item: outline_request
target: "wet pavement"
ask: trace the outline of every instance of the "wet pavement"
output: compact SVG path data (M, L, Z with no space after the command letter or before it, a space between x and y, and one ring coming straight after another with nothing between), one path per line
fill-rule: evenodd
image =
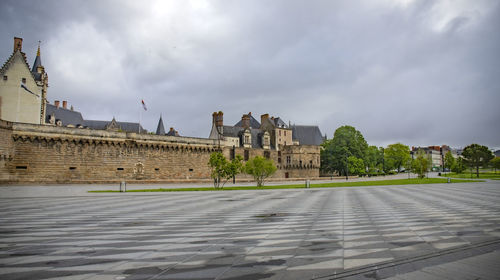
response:
M36 196L29 192L33 187L0 187L0 279L360 279L498 279L499 272L497 266L500 244L500 182L489 181L484 183L447 184L317 189L205 192L89 194L88 189L105 189L105 186L46 186L36 190Z

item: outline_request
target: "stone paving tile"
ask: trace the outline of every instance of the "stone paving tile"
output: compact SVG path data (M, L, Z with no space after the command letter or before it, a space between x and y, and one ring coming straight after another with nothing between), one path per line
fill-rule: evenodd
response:
M175 193L94 195L73 197L30 197L2 198L2 187L0 190L0 279L264 279L307 279L342 273L411 257L426 255L500 239L500 182L471 184L441 184L420 186L346 188L297 190L247 191L198 193L194 192ZM443 279L451 268L463 271L462 276L476 273L486 279L498 272L498 267L492 259L498 260L498 255L490 255L479 248L464 252L474 259L481 257L482 266L477 268L474 262L460 262L444 255L432 260L425 260L352 276L348 279L383 279L388 277L410 279Z

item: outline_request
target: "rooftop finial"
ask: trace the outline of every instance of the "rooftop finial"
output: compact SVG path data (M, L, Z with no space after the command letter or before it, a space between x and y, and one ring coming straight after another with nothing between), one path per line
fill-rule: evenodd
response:
M40 46L41 42L39 39L38 44L37 56L40 56Z

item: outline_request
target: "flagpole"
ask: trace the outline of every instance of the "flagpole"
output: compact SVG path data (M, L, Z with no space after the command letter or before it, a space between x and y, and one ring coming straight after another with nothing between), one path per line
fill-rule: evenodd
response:
M142 118L142 108L140 109L139 118L138 132L140 135L140 129Z

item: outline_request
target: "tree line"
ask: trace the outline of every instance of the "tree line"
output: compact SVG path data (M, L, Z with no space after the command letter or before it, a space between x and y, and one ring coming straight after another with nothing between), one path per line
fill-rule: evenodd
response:
M368 145L361 132L350 126L346 125L338 128L335 132L332 139L326 141L322 144L321 157L321 172L324 174L335 174L340 176L357 175L361 176L368 175L378 175L393 174L404 169L416 173L422 178L432 165L432 159L424 151L420 150L415 153L412 158L409 147L401 143L390 144L386 148ZM463 149L462 156L455 159L450 151L444 157L443 163L444 167L458 173L462 172L468 167L474 168L478 176L480 166L486 167L494 157L488 147L477 144L471 144ZM496 159L492 161L492 165L500 169L498 165L500 160Z

